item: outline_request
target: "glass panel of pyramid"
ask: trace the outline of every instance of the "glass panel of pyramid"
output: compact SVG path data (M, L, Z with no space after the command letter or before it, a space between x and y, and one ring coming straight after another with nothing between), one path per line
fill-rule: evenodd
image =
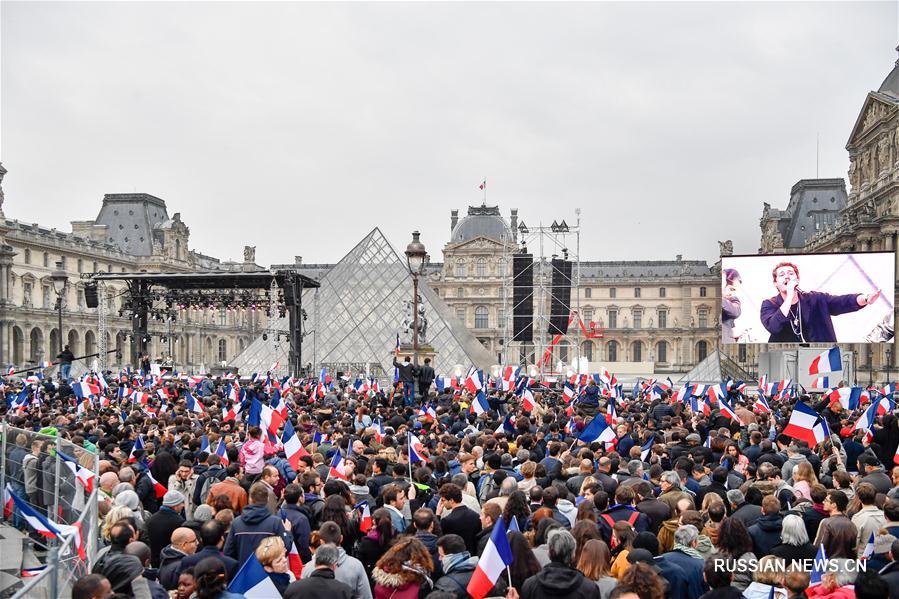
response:
M369 372L374 376L393 376L392 359L398 333L403 341L402 323L405 312L405 303L412 297L412 281L405 262L392 247L379 229L375 228L319 280L322 287L303 291L302 305L308 317L304 324L305 335L302 348L302 364L318 368L325 366L332 371ZM425 279L421 279L419 289L428 322L425 342L436 351L433 367L439 374L454 374L458 369L464 373L471 364L484 369L494 363L494 358L456 318L440 298L428 287ZM258 338L231 362L243 373L265 372L277 361L280 365L279 370L282 374L287 363L288 343L270 334L268 340ZM285 319L275 320L273 328L285 332L288 328Z
M720 350L715 350L677 382L682 383L717 384L730 379L747 382L750 378L747 372Z

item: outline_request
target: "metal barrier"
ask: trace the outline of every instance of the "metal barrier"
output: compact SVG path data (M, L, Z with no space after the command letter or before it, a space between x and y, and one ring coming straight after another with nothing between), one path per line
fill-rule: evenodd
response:
M45 597L52 599L65 594L77 578L89 573L98 549L99 539L98 495L99 489L99 455L59 437L10 426L5 420L0 426L0 489L6 489L8 484L14 494L52 523L81 526L86 560L80 558L73 536L60 541L32 536L31 541L39 551L47 551L46 569L30 579L13 597ZM94 472L94 484L92 492L88 495L64 460L59 457L60 453L75 459L80 465ZM26 533L32 530L22 517L18 509L14 509L9 523ZM6 515L0 512L0 519L7 520Z

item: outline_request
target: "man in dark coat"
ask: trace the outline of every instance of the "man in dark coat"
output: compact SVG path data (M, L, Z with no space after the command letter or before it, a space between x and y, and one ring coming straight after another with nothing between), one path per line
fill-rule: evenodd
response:
M746 502L744 494L739 489L732 489L727 492L728 504L730 508L731 517L741 520L747 528L755 524L762 514L762 507Z
M456 484L446 483L439 490L440 499L437 511L445 513L441 520L441 528L444 534L458 534L465 542L466 547L470 554L475 555L477 550L477 535L481 530L482 526L479 514L462 504L462 491Z
M237 561L223 554L221 550L224 540L225 529L223 523L213 519L203 523L200 530L200 536L202 548L194 553L183 557L180 564L179 574L188 568L196 566L203 558L214 557L224 564L227 572L228 580L232 580L237 571Z
M403 384L403 406L411 406L414 401L414 385L415 367L411 362L409 356L405 356L403 363L399 363L395 356L393 360L393 366L397 369L399 382Z
M166 590L170 591L177 588L179 574L182 569L181 563L184 558L196 552L198 541L194 531L185 527L179 527L172 533L171 544L165 547L160 554L160 565L158 575L159 582Z
M310 548L311 527L307 516L300 510L300 505L303 495L301 487L296 484L289 484L283 491L284 502L279 514L282 519L288 520L291 524L291 532L293 540L301 559L305 563L309 561L312 556Z
M671 509L668 504L655 498L653 494L653 489L651 484L647 481L642 481L632 486L636 494L636 509L649 517L650 521L649 532L657 534L663 522L671 518Z
M600 599L601 595L598 587L595 582L587 578L580 572L574 568L574 560L576 549L576 541L569 531L557 529L549 533L547 539L547 545L550 563L544 567L536 574L525 581L522 588L521 599L544 599L562 597L573 599Z
M428 397L428 394L431 386L436 377L435 371L431 365L431 358L425 358L422 366L418 368L417 374L418 376L418 388L419 394L423 399Z
M860 471L864 471L864 476L858 480L856 487L863 483L869 483L874 487L877 493L888 494L892 487L892 481L881 466L877 459L869 456L861 456L857 459Z
M881 294L880 289L871 295L859 294L833 295L820 292L799 290L799 269L795 264L788 262L781 262L772 270L772 277L778 295L763 301L760 310L760 319L763 325L770 333L769 343L784 342L834 343L837 341L831 317L837 315L856 311L877 301Z
M649 529L651 522L647 515L637 510L634 504L636 495L632 487L618 487L615 496L615 504L611 506L600 515L597 522L600 534L606 543L610 545L613 525L619 521L627 521L638 533Z
M291 526L289 520L285 525L280 518L271 514L267 506L269 490L266 486L260 483L254 483L250 490L250 504L246 507L238 518L233 521L224 548L224 554L238 561L238 568L255 550L261 540L269 536L280 536L285 544L285 548L289 551L292 546L292 538L290 534Z
M774 546L780 543L781 537L783 517L780 513L781 506L777 496L769 495L762 500L762 508L763 514L748 530L749 534L752 539L754 549L753 553L757 556L768 555Z
M888 584L890 590L889 599L899 599L899 539L892 543L889 555L892 561L882 568L879 572L880 577Z
M183 526L184 521L183 512L186 500L182 493L175 491L168 491L163 498L163 504L159 511L149 517L146 522L146 526L151 552L151 565L155 568L159 567L161 550L170 544L172 535L175 530Z
M349 586L335 579L335 573L339 556L339 549L334 544L325 544L318 547L315 554L314 571L307 577L290 583L284 593L284 599L312 599L326 597L336 599L353 599L354 592Z
M711 478L711 484L701 487L696 497L696 505L702 505L705 497L711 493L718 494L721 498L723 503L727 506L727 490L725 483L727 482L728 472L726 468L719 466L712 471Z

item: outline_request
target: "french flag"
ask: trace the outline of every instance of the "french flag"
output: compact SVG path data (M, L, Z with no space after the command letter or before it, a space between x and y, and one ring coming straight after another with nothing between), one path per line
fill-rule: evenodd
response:
M646 463L651 453L651 450L653 446L655 438L653 434L649 439L641 448L641 460Z
M81 559L86 560L86 554L81 525L69 525L52 523L9 489L7 489L7 495L12 498L15 506L19 511L23 519L38 533L47 538L53 538L63 541L71 537L75 539L78 554Z
M877 415L883 415L887 413L891 412L895 410L895 402L888 396L883 396L875 403L876 407Z
M812 359L809 368L809 375L815 375L826 372L842 372L842 365L840 351L837 346L823 352Z
M438 393L443 393L450 389L455 388L454 382L454 378L445 376L438 376L435 380L436 390L437 388Z
M502 378L503 382L503 391L509 391L515 387L515 382L519 375L521 368L517 367L507 366L504 370Z
M167 488L156 480L149 469L147 469L146 474L149 479L153 484L154 490L157 498L161 498L167 493Z
M410 463L419 463L417 462L427 463L428 459L424 455L422 442L417 437L410 432L408 435L408 441L409 457Z
M813 379L810 389L830 389L830 382L828 376L824 376Z
M574 398L576 394L575 390L570 383L566 382L563 389L563 397L566 403L570 403Z
M610 442L616 438L615 430L607 424L604 418L598 417L594 417L588 425L584 429L578 437L578 440L589 444L594 441L605 442Z
M373 524L369 505L367 501L362 501L354 506L354 509L359 510L361 514L359 525L360 532L365 533L369 532L371 529Z
M144 450L144 445L140 436L139 435L131 450L127 459L127 463L133 463L137 461L136 452L140 450Z
M495 434L504 433L510 434L515 432L515 428L514 423L512 420L512 414L510 411L503 419L499 426L495 429Z
M789 421L783 432L788 436L805 441L812 447L825 440L830 434L826 421L812 408L800 400L795 405Z
M328 478L336 478L345 481L349 480L345 473L345 461L339 450L335 452L335 453L329 468Z
M754 408L761 413L771 413L771 409L763 393L759 391L754 404Z
M529 389L525 388L521 395L522 401L522 409L529 412L535 408L537 404L533 394Z
M384 428L382 423L380 419L374 421L372 426L374 429L377 442L380 443L383 439L385 435Z
M203 452L209 452L209 441L207 435L203 434L201 438L201 446L200 451Z
M860 555L860 560L867 560L874 556L875 550L875 537L874 532L872 532L861 556Z
M718 401L727 398L727 392L723 384L718 384L720 385L715 385L708 388L707 395L713 404Z
M22 569L21 573L21 577L25 578L26 577L33 577L38 575L45 571L47 567L46 565L32 568L26 568Z
M288 560L289 568L294 575L295 579L298 580L301 578L303 566L302 560L298 552L297 543L291 543L291 547L288 553Z
M329 435L319 432L321 431L316 431L313 435L313 441L317 446L329 441Z
M725 398L719 398L719 407L721 414L735 421L739 424L743 424L739 417L736 414L733 409L727 402Z
M476 415L480 415L487 412L489 409L489 405L486 399L486 397L483 391L479 391L473 399L472 401L471 408Z
M100 386L81 381L73 384L72 387L73 392L78 399L86 399L93 395L100 395Z
M482 599L488 595L503 572L513 562L513 555L508 541L506 525L504 519L500 519L494 527L489 540L484 550L466 589L467 593L474 599Z
M235 402L231 407L224 411L223 418L223 422L226 422L230 420L234 420L236 422L241 419L241 413L243 408L243 404Z
M895 393L897 389L896 383L889 383L881 389L881 394L888 397L892 398Z
M832 390L827 396L829 403L837 399L845 410L853 411L859 407L862 395L862 387L842 387Z
M73 457L61 452L58 452L59 457L63 459L64 463L72 472L85 489L87 493L91 493L93 491L95 475L91 470L83 466Z
M220 457L220 461L223 466L226 467L231 463L227 455L227 451L225 443L224 438L220 438L218 443L216 449L215 453Z
M673 402L680 402L685 403L690 396L690 390L691 386L687 383L677 390L673 396L672 399Z
M810 579L808 588L812 588L821 585L823 576L828 570L828 560L823 544L821 544L813 561L813 568L810 574Z
M186 392L186 406L190 412L198 414L205 414L202 404L197 400L194 397L190 392Z
M876 419L878 406L876 405L872 405L860 416L853 428L853 431L858 430L866 431L870 436L871 430Z
M8 520L12 517L14 505L11 487L8 481L3 492L3 510L4 518Z
M281 594L255 555L255 553L251 553L227 588L229 592L242 595L247 599L270 599L281 596Z
M299 470L299 463L301 457L308 454L303 447L298 436L295 431L292 424L288 419L285 423L282 440L286 457L291 466L295 471Z
M608 402L606 418L607 423L611 425L615 424L618 418L616 408L615 401L613 400Z
M471 368L464 383L466 389L473 395L477 395L483 388L478 369Z

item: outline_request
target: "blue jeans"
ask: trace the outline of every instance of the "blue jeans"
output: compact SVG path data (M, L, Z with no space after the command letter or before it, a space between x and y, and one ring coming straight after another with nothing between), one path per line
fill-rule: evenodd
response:
M60 375L62 379L68 381L70 377L71 363L65 363L60 365Z
M404 407L412 405L414 400L414 383L403 383L403 401Z

